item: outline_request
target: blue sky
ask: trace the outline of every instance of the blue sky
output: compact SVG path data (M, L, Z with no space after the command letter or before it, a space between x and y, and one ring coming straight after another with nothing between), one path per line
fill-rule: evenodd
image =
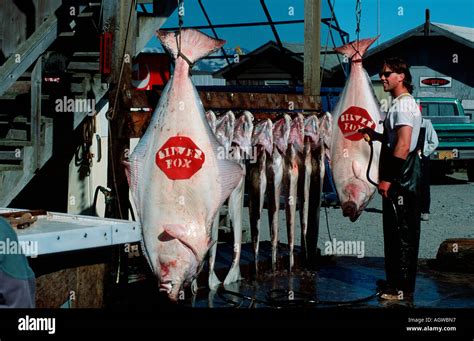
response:
M460 26L474 27L474 0L362 0L362 13L360 37L374 37L379 32L381 36L378 43L382 43L419 25L424 22L426 8L430 8L431 16L431 21ZM240 23L246 22L267 21L259 0L201 0L204 5L213 24ZM219 37L228 41L226 47L233 48L237 46L250 50L254 49L270 40L275 40L270 27L259 26L255 27L229 28L217 30ZM265 0L273 21L304 20L304 0ZM330 0L335 6L335 14L341 28L350 34L351 40L355 38L356 20L355 10L356 0ZM200 8L197 0L184 0L185 10L184 22L185 26L198 25L207 25L206 20ZM276 26L282 42L304 42L304 24L292 24ZM177 11L175 11L163 27L177 27ZM324 24L321 33L321 44L326 45L328 29ZM323 5L322 12L322 17L328 17L330 12L326 0L321 0ZM154 37L148 46L159 43ZM378 6L380 15L380 30L378 31ZM208 34L213 35L210 30L202 30Z

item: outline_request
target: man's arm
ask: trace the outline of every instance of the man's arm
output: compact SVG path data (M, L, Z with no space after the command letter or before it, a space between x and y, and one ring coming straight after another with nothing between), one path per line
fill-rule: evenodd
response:
M402 125L397 128L397 140L394 149L393 155L397 161L397 164L393 164L388 167L396 167L391 170L396 173L400 171L401 164L407 157L410 151L412 127L407 125ZM392 182L386 181L380 181L378 188L379 193L385 198L388 198L388 192Z
M400 126L397 130L397 140L394 149L393 155L401 159L406 159L410 151L411 140L412 132L412 128L411 126L403 125L405 126Z
M428 156L438 147L439 143L438 137L436 131L435 131L433 126L430 121L427 121L426 131L426 135L427 147L425 151L424 152L426 156Z

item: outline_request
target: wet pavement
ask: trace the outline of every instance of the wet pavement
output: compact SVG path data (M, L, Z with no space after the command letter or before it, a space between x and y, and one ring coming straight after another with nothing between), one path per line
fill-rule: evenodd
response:
M257 277L253 274L249 246L245 246L243 254L247 256L243 258L242 272L244 280L225 287L226 291L212 292L205 288L206 280L205 274L199 277L202 281L196 297L186 303L191 306L216 308L233 306L246 307L277 307L296 306L320 308L334 307L373 308L385 308L394 304L405 305L411 308L474 308L474 274L439 271L435 269L435 261L419 260L416 288L412 302L396 301L387 302L376 297L376 280L385 279L384 259L380 257L321 257L318 271L301 270L297 269L293 271L281 270L274 272L270 271L270 243L262 243L261 262L266 271ZM225 262L218 258L216 265L219 278L224 279L226 270ZM284 267L286 255L284 253L278 268ZM220 253L225 256L225 251Z
M349 309L362 309L366 308L381 309L396 307L439 309L461 309L474 307L474 274L437 271L435 260L420 259L413 302L380 300L376 295L376 280L385 279L384 258L378 257L323 256L319 258L317 270L301 270L298 254L299 249L296 248L296 269L291 272L287 271L288 257L284 245L280 245L279 271L271 271L271 246L269 242L262 242L260 248L259 266L262 271L256 277L253 268L253 252L250 244L244 244L241 262L242 281L221 288L217 291L209 291L207 283L207 270L205 266L198 278L198 289L196 295L192 294L190 288L185 289L178 305L183 307L206 308L273 308L300 307L319 309L342 307ZM167 300L159 295L156 282L148 274L147 279L128 284L113 308L139 310L159 306L163 311L163 302ZM231 265L232 249L230 244L219 244L219 250L216 262L216 274L222 281Z

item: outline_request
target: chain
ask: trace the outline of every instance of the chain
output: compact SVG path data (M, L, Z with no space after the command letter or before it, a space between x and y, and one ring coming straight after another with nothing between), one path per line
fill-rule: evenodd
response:
M361 0L357 0L356 5L356 38L358 42L359 40L360 30L361 12L362 11L361 6Z
M181 34L182 27L184 23L183 19L184 13L183 14L184 4L184 0L177 0L178 2L178 21L179 31Z
M191 71L193 64L181 51L182 41L182 31L184 12L184 0L177 0L178 6L178 20L179 30L177 36L176 34L177 53L177 57L181 57L182 58L187 62L190 67L189 71Z

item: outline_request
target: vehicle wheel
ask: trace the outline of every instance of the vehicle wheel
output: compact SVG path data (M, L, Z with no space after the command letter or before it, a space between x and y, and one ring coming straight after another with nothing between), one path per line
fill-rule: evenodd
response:
M467 171L468 181L470 182L474 182L474 160L469 160L467 164Z

